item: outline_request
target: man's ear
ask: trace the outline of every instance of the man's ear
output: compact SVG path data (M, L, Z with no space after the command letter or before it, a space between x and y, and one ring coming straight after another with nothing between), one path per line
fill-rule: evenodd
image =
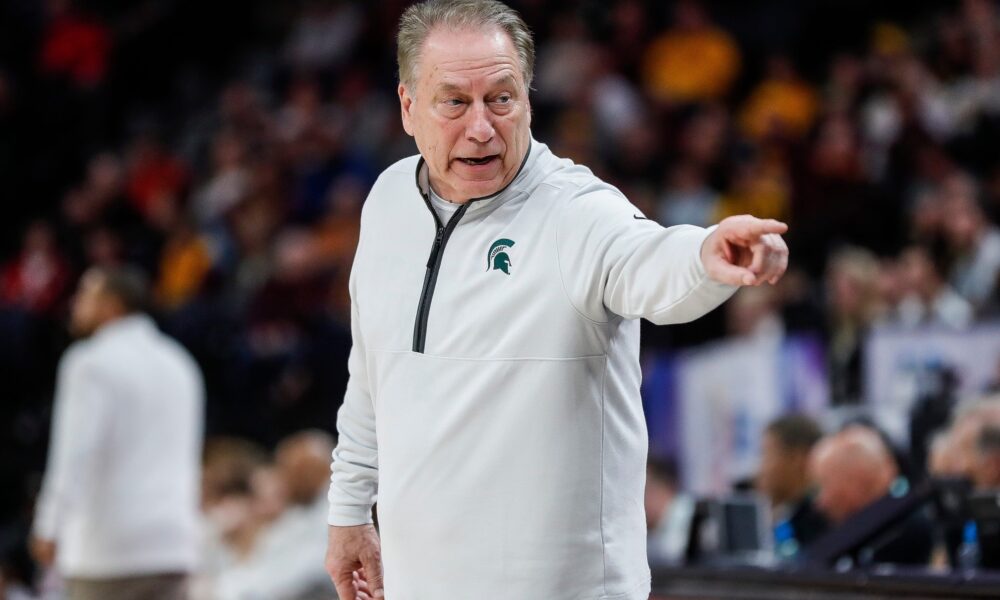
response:
M398 87L398 93L400 104L402 124L404 129L408 135L413 136L413 127L411 113L413 106L413 99L408 89L405 84L401 82Z

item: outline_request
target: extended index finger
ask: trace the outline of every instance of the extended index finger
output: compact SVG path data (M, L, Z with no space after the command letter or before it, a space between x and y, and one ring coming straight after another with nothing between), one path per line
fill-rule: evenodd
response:
M788 231L788 227L786 223L773 219L755 219L747 224L748 233L755 238L768 234L782 234Z
M762 236L773 233L778 234L784 233L789 229L786 223L773 219L759 219L748 215L744 217L736 217L727 229L725 237L728 239L735 239L745 243L750 244L758 242Z

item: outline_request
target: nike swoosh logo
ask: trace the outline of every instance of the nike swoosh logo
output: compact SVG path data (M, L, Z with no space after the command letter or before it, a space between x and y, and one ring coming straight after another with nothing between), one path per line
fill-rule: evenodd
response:
M649 220L648 218L639 216L637 215L633 215L633 218L637 220Z

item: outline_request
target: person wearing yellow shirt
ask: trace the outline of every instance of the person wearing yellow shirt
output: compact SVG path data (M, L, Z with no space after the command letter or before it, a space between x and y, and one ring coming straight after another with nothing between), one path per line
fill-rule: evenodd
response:
M729 34L713 25L705 10L699 3L692 1L680 1L675 8L675 25L661 35L650 44L643 61L643 78L648 93L657 100L669 103L686 103L720 99L726 95L739 73L741 65L741 58L738 46Z
M819 107L818 96L813 88L809 84L798 77L789 59L783 56L776 56L769 61L768 76L758 84L745 103L740 116L740 126L744 133L754 140L776 135L782 138L797 139L806 134L813 125Z
M159 305L169 309L176 308L183 304L197 293L212 267L212 260L206 240L189 224L181 224L167 242L161 255L159 275L155 289L155 299Z

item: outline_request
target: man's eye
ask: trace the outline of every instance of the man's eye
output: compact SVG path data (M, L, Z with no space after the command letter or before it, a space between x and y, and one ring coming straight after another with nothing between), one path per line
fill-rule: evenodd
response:
M464 103L461 100L453 98L454 99L449 99L445 101L445 104L452 107L459 106Z
M512 99L510 95L501 95L496 98L496 102L497 102L501 104L505 104L510 103Z

